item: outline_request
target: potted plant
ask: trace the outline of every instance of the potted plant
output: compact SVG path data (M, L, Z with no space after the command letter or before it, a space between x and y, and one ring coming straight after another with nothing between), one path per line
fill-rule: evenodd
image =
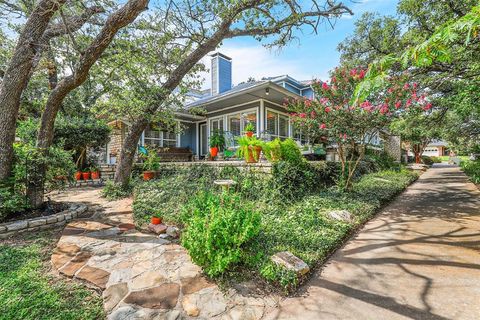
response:
M214 130L210 138L210 154L212 159L213 159L217 156L220 149L224 147L225 143L225 139L223 134L224 133L218 130Z
M91 166L90 169L91 179L96 180L98 180L100 178L100 174L99 169L95 166Z
M262 150L262 146L263 142L255 137L242 136L237 138L239 146L237 153L238 158L244 158L247 163L257 163L260 157L260 154Z
M246 134L246 136L250 138L253 137L255 129L254 125L252 125L254 124L250 122L245 126L244 130Z
M82 176L83 180L85 180L86 181L90 179L90 170L88 167L86 170L85 168L82 172Z
M155 225L161 224L162 222L162 218L157 215L153 215L151 218L151 223Z
M147 153L142 157L144 158L143 167L144 172L143 173L143 180L146 181L153 179L155 175L155 172L159 170L160 164L160 158L157 153L155 149L151 149L147 148Z
M82 176L82 172L79 170L77 171L76 171L74 176L76 181L77 181L81 180Z

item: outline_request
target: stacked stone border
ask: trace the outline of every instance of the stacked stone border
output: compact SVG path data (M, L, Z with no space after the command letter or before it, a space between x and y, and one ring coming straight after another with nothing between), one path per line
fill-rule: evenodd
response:
M33 232L53 228L64 225L68 222L76 218L80 215L87 211L88 207L83 204L69 204L68 209L52 215L21 220L14 221L0 224L0 239L5 239L20 233L27 232Z

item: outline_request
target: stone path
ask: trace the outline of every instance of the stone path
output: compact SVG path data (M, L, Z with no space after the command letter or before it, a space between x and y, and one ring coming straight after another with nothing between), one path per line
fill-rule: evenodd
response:
M192 263L186 251L180 246L168 240L137 231L133 224L131 212L131 199L109 202L99 196L99 189L83 188L52 196L54 200L86 203L95 212L91 218L73 221L66 226L51 259L52 265L63 275L83 281L103 291L104 305L109 319L218 319L226 320L241 319L260 319L264 314L266 308L274 306L276 302L273 297L265 297L245 296L232 289L223 293L215 284L208 281L202 276L200 268Z
M270 311L264 319L390 319L480 319L480 193L458 168L442 165L430 169L414 184L376 218L369 222L357 236L335 254L323 270L315 275L304 287L299 296L286 299L280 303L280 307Z

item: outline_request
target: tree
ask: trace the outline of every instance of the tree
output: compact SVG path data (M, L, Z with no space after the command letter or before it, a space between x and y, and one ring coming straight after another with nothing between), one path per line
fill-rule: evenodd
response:
M356 69L336 68L331 75L330 83L316 81L314 85L315 100L303 100L299 99L289 101L286 106L290 111L294 125L309 137L311 141L329 143L335 147L341 162L342 186L345 190L352 190L352 181L359 163L364 157L365 153L373 138L377 136L383 130L387 129L394 118L409 112L415 112L419 107L426 111L432 108L425 96L421 95L416 84L411 85L400 77L390 77L384 90L371 91L362 103L357 102L351 103L356 87L363 79L366 73L365 69Z
M31 11L21 32L15 48L7 67L3 74L3 77L0 88L0 181L5 179L11 176L13 157L13 144L15 137L15 127L19 109L21 95L31 77L33 68L40 58L44 49L52 38L66 34L70 29L75 30L79 29L92 15L101 11L101 8L94 6L86 9L84 15L69 17L62 16L63 18L61 23L50 24L53 17L66 1L64 0L41 0ZM1 1L3 4L18 10L22 10L21 6Z
M270 46L282 46L289 42L294 36L294 31L306 25L312 27L314 31L319 23L323 20L338 17L351 11L341 3L337 3L333 1L311 1L307 4L299 1L269 0L271 1L249 0L231 2L227 4L223 1L211 1L194 4L188 0L171 1L162 9L164 25L163 31L167 29L171 39L169 43L182 45L184 53L180 55L162 81L154 104L149 108L145 114L154 114L168 102L173 91L178 87L182 80L198 63L206 54L216 49L221 42L226 39L245 36L251 36L259 40L271 38ZM115 182L124 186L128 184L138 140L149 123L149 118L144 115L137 118L132 122L124 142L115 174ZM307 9L310 3L312 9Z

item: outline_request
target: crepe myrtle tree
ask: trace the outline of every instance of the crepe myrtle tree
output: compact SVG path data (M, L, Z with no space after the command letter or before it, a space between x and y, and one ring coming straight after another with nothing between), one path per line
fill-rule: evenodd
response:
M175 43L182 46L182 52L177 58L172 64L168 72L161 78L160 91L150 108L132 122L123 144L115 175L115 183L125 187L129 181L137 145L142 133L150 123L148 114L153 114L166 106L174 90L179 86L183 79L199 62L206 55L217 48L224 40L244 36L250 36L260 41L266 39L271 40L266 46L283 46L295 37L294 32L308 26L315 32L319 24L342 15L353 13L342 2L331 0L313 0L307 1L287 0L196 1L190 0L167 1L158 10L163 16L162 23L157 27L170 36L169 44Z
M356 102L352 99L356 86L364 77L367 70L360 68L349 69L342 67L333 71L329 82L314 82L315 100L305 99L286 100L286 106L291 114L292 122L298 129L303 131L312 141L329 143L335 146L341 163L341 178L340 187L345 190L351 190L353 178L359 163L364 157L368 146L381 130L387 129L391 121L395 118L414 109L421 108L426 111L432 107L425 96L418 93L418 85L402 81L402 76L391 77L383 90L372 91L363 102Z

